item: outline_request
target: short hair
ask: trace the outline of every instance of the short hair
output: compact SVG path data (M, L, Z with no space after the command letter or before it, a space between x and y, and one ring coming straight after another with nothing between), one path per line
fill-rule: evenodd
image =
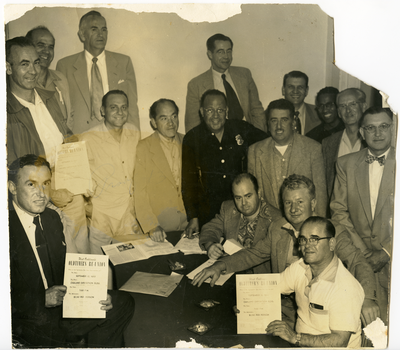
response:
M385 108L377 106L373 106L369 108L362 114L362 115L359 121L359 126L360 128L363 124L363 120L364 120L366 115L373 115L382 113L386 113L391 120L393 120L393 112L389 109L391 108Z
M21 36L20 37L16 37L12 39L7 40L6 43L6 61L10 63L11 64L9 61L11 54L11 49L13 46L26 47L31 47L35 48L31 40L25 37Z
M150 108L149 111L149 117L155 119L157 115L157 108L160 104L165 103L171 103L174 107L176 111L177 115L179 113L179 109L175 102L176 101L170 100L172 99L161 98L153 103Z
M102 107L106 108L107 98L111 95L122 95L126 97L128 106L129 106L129 102L127 94L124 91L120 90L111 90L104 95L102 99Z
M322 89L317 93L315 100L315 104L318 105L319 100L318 102L320 96L323 95L328 95L326 94L332 95L334 96L335 104L336 102L336 98L339 92L340 91L336 88L334 87L326 87Z
M310 224L320 225L324 225L324 230L328 238L329 237L335 237L336 231L334 226L330 220L326 218L318 216L311 216L304 221L300 229L300 234L304 228L305 225Z
M258 193L259 187L258 182L255 176L249 173L241 173L235 177L232 183L232 188L233 190L233 185L238 185L246 179L251 181L253 185L256 192Z
M295 109L293 103L285 99L279 99L271 102L270 103L265 111L266 121L268 121L270 116L271 111L275 109L284 110L288 110L290 113L290 118L294 118Z
M288 78L303 78L305 81L306 87L308 87L309 78L308 77L306 74L300 71L292 71L284 75L283 82L283 86L285 87L286 82Z
M307 177L302 175L293 174L284 179L281 188L281 197L282 199L284 190L297 190L302 188L306 188L308 191L312 199L314 199L316 194L315 193L315 186L313 182L308 178Z
M206 43L207 49L208 50L212 52L214 51L215 47L215 41L219 40L222 41L229 41L231 45L231 46L233 50L233 44L232 40L228 37L222 34L218 33L219 34L215 34L208 39Z
M84 23L88 17L93 16L103 17L100 12L93 10L92 10L82 16L79 23L79 29L80 31Z
M356 95L357 102L362 103L366 103L366 95L361 89L355 88L348 88L344 90L339 92L336 98L336 104L338 105L339 98L344 94L349 93Z
M12 162L8 169L8 180L14 182L12 183L16 183L18 179L20 169L21 169L26 166L30 166L30 165L38 167L42 166L46 166L49 170L51 175L51 169L50 165L46 159L40 156L39 156L32 154L27 154L17 159Z
M42 30L48 32L53 38L53 40L55 40L54 36L51 32L47 27L43 25L38 25L40 26L35 27L29 31L27 33L25 36L27 38L32 41L33 41L33 35L35 31Z
M226 95L222 92L218 90L214 89L210 89L203 93L203 94L200 101L200 107L203 107L206 97L211 96L222 96L224 99L226 106L227 104L227 100Z

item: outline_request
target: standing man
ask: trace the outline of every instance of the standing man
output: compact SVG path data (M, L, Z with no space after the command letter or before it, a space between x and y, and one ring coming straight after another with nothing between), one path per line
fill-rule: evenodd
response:
M336 168L337 172L331 204L332 219L340 222L345 225L355 245L361 250L374 271L378 286L377 295L382 320L387 324L388 320L388 303L392 249L395 172L395 150L391 146L393 113L388 109L379 107L371 107L364 112L360 120L360 132L369 147L358 152L349 154L338 159Z
M337 96L337 105L339 118L343 120L345 127L344 131L340 131L323 140L322 145L323 154L326 173L326 178L328 194L328 198L331 198L336 172L335 168L337 159L342 156L350 153L357 152L366 146L365 141L363 141L359 131L359 121L363 113L367 107L365 94L362 90L355 88L350 88L340 92Z
M240 173L247 171L247 152L250 145L267 137L266 133L246 122L241 120L226 119L228 109L225 95L220 90L208 90L203 95L200 102L200 112L202 116L202 122L186 134L183 140L182 151L182 194L189 224L185 231L190 238L193 232L199 232L199 229L219 212L222 202L231 198L231 186L233 179Z
M54 37L48 28L44 26L39 26L32 29L26 34L26 38L30 39L33 43L39 56L41 69L37 81L37 86L43 89L56 92L57 100L61 111L68 127L71 129L73 128L73 112L71 108L71 104L69 92L69 87L67 79L62 73L55 70L49 69L49 67L54 58L55 41Z
M200 100L205 91L212 89L218 90L224 93L227 98L227 106L229 110L227 119L245 120L261 130L266 131L265 121L262 104L259 99L258 91L249 69L241 67L237 67L231 66L232 61L233 43L230 38L222 34L216 34L207 39L207 56L211 62L211 69L196 77L189 82L186 100L185 127L186 133L201 123L201 117L199 116Z
M79 134L95 126L102 124L103 120L100 111L102 97L110 90L122 90L127 94L130 104L128 116L128 120L139 129L140 125L137 103L137 93L135 73L130 57L105 50L108 34L105 18L98 11L90 11L80 18L78 37L84 46L84 51L64 58L59 61L56 68L66 76L69 84L71 101L75 116L73 132Z
M284 75L283 81L282 94L286 100L290 101L294 106L295 110L296 132L302 135L306 135L308 132L321 123L315 110L315 106L304 102L304 100L308 93L309 88L308 85L308 76L304 73L300 71L292 71Z
M280 192L281 186L285 178L294 173L308 177L314 182L316 189L316 196L318 204L316 209L317 215L326 215L327 201L325 177L325 173L321 148L319 143L295 132L294 108L292 103L284 99L271 101L266 111L266 116L268 125L268 129L271 133L272 137L259 142L249 147L248 156L248 171L256 177L260 185L264 199L276 208L283 209L280 200Z
M337 88L331 87L325 87L318 92L316 98L316 105L318 114L322 123L317 126L306 134L306 136L311 138L320 143L322 143L322 140L339 131L343 130L345 127L343 121L339 118L336 103L336 98L339 92Z
M135 203L137 218L143 231L150 234L151 238L156 241L163 241L166 236L165 232L183 230L187 227L186 214L182 198L181 187L182 161L182 147L183 135L178 133L179 121L178 115L179 111L178 107L174 101L167 99L160 99L152 104L150 108L150 123L155 132L139 142L137 147L135 171L134 175Z

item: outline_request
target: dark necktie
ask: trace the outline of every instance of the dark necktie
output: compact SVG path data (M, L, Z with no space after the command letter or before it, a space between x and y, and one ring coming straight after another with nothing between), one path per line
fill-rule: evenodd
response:
M38 253L42 266L43 272L46 278L48 286L49 287L53 286L54 284L51 265L48 251L48 247L39 221L39 215L34 217L33 222L36 227L35 231L36 249Z
M365 160L368 164L372 164L374 161L378 161L378 162L382 167L385 163L385 155L378 157L368 154L367 153L366 160Z
M92 120L96 119L100 121L103 119L100 113L101 102L103 95L103 88L101 75L97 63L98 60L95 56L92 60L93 62L91 72L91 118Z
M301 134L301 122L299 118L300 111L296 111L295 114L295 131L299 134Z
M231 119L242 120L244 115L243 111L237 96L234 90L230 84L226 79L226 75L222 73L222 77L225 90L227 98L228 110L229 108L228 115L228 119Z

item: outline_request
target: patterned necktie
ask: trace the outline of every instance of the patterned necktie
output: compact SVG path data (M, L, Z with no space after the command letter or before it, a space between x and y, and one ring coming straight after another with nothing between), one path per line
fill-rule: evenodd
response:
M295 114L295 131L299 134L301 134L301 120L300 122L299 116L300 112L298 111L296 111Z
M228 119L231 119L242 120L244 115L243 111L237 96L234 90L230 84L226 79L226 75L222 73L222 77L224 86L226 92L228 108L229 109L228 114Z
M378 162L382 167L385 163L385 155L378 157L368 154L367 155L365 160L368 164L372 164L374 161L378 161Z
M91 119L94 120L95 118L100 121L104 120L103 119L100 113L101 102L103 95L103 88L101 75L97 63L98 60L95 56L92 60L93 62L91 72Z
M44 237L43 231L39 219L40 215L34 216L33 222L36 227L35 231L36 249L40 259L42 266L43 272L46 278L48 286L49 287L53 286L54 284L51 265L48 250L47 243Z

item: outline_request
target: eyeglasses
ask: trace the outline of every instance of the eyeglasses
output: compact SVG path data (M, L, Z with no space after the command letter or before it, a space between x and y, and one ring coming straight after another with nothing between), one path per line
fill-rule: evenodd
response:
M376 133L377 129L379 129L379 131L383 133L388 131L391 128L392 124L383 123L378 126L368 125L361 128L370 134L372 134Z
M329 102L325 104L320 104L317 106L318 110L331 109L335 108L336 106L334 102Z
M214 115L215 113L215 112L219 115L224 115L226 113L226 109L220 108L216 109L216 110L212 108L206 108L208 109L204 109L205 114L208 116Z
M301 235L298 239L298 244L301 246L303 246L307 244L308 241L309 245L314 246L318 244L320 240L326 239L330 239L333 237L323 237L313 236L308 239L306 237L302 236Z
M342 110L346 110L348 108L352 110L354 110L358 108L358 104L361 102L352 102L348 104L341 104L337 107Z

